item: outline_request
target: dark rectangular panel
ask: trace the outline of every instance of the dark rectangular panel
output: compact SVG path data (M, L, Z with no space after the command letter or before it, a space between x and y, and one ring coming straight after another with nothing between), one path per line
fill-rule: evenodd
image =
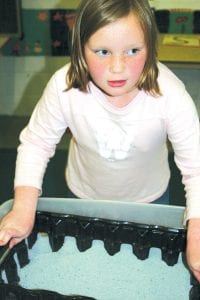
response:
M16 36L20 37L21 35L21 0L0 0L0 35L12 36Z

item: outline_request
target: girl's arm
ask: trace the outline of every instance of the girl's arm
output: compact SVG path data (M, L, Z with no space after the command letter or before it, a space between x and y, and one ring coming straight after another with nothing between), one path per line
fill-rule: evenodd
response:
M67 106L68 95L64 91L66 88L66 79L67 68L66 66L54 74L49 81L44 91L40 100L35 108L28 125L23 130L20 135L20 145L17 150L18 154L17 155L14 186L15 188L15 194L13 208L0 222L0 246L7 244L9 241L9 246L12 247L30 234L34 224L35 218L35 213L39 195L41 195L43 178L49 159L54 155L56 147L65 131L68 126L66 122L66 117L63 112L64 111L63 106ZM61 103L61 98L63 98L63 105Z
M16 187L15 192L15 197L12 209L0 222L0 247L8 243L10 248L21 241L28 236L31 232L34 224L35 218L35 214L38 200L39 192L40 192L37 188L33 187L19 186L21 187Z
M188 222L187 241L187 261L188 265L196 278L200 283L200 218L193 218L195 219L190 219Z

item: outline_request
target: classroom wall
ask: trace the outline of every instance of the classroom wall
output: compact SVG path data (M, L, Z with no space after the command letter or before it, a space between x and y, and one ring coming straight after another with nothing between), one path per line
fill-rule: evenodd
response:
M200 8L200 4L199 0L149 0L151 6L156 8L157 9L167 9L176 8L174 9L183 8L194 9L198 9Z
M73 8L78 5L79 2L80 4L80 0L41 0L22 0L22 4L23 8L27 9L36 8L42 8L40 9L47 8ZM149 0L151 6L153 6L157 8L157 9L170 8L187 8L191 9L191 8L195 9L199 9L200 8L200 4L199 0Z
M0 55L0 115L5 115L28 116L30 115L35 105L40 97L47 82L56 69L57 69L66 63L70 59L67 57L39 56L35 57L33 56L13 57ZM200 77L200 69L173 68L177 75L184 81L196 104L199 112L200 112L200 87L199 83ZM44 9L63 8L72 9L77 7L79 0L42 0L44 1L36 0L22 0L22 9ZM152 6L159 8L166 8L179 7L199 9L200 8L200 4L199 0L169 0L151 0L150 2Z

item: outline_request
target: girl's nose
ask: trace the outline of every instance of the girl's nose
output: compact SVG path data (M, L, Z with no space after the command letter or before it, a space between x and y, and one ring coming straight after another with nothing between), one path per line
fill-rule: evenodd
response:
M124 71L125 67L125 59L123 55L114 55L111 57L110 64L110 72L115 73L120 73Z

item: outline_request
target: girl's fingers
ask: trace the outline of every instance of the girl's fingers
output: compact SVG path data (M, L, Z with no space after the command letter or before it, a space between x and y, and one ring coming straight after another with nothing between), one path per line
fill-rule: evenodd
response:
M16 244L20 243L23 239L24 238L12 238L9 243L9 248L13 248Z
M16 244L23 239L23 236L21 235L20 234L17 230L13 229L4 229L4 228L0 230L0 246L2 246L6 245L10 240L9 247L13 247Z
M11 238L10 234L9 234L2 230L1 232L0 230L0 246L3 246L8 243Z
M195 270L194 272L193 270L193 274L198 281L199 283L200 281L200 269L199 271Z

